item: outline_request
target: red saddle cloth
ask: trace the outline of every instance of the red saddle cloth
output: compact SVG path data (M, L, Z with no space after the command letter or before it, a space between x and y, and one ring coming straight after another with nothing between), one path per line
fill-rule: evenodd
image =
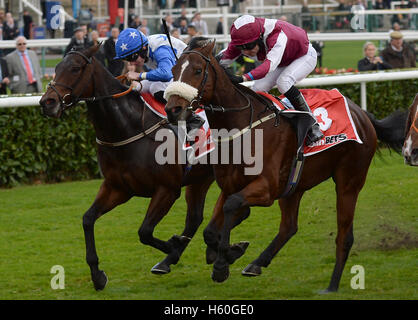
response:
M194 159L189 158L190 162L194 162L191 160L196 160L213 151L215 147L205 112L203 109L197 109L195 112L196 114L205 120L205 122L202 126L197 132L194 141L183 141L183 150L193 149L194 153ZM141 97L148 108L152 111L158 115L163 118L167 118L165 110L165 105L156 99L154 97L151 93L141 93Z
M362 143L350 113L346 99L337 89L330 90L316 89L302 89L300 90L311 109L319 124L321 130L324 134L324 138L308 146L305 145L304 150L305 156L309 156L325 150L338 144L347 141L354 141ZM280 96L281 102L271 95L264 92L258 92L270 99L280 110L290 109L294 109L288 100L284 95Z

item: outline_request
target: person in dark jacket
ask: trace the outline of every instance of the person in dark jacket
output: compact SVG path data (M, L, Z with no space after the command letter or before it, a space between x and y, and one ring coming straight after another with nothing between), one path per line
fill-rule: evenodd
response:
M33 20L27 9L26 8L23 12L23 24L24 22L23 34L27 39L31 39L31 30L33 26Z
M0 58L0 94L7 94L7 86L10 82L9 78L9 74L6 62L4 59Z
M5 20L3 24L3 40L13 40L19 36L19 29L17 23L13 18L12 14L10 12L6 12ZM6 48L4 49L3 50L3 55L5 56L15 50L11 48L10 49Z
M121 74L124 67L124 64L122 60L113 60L116 55L115 47L115 43L117 40L120 32L118 27L113 27L111 30L111 35L105 42L103 46L104 50L105 59L107 62L107 69L113 74L111 75L117 76Z
M391 65L383 61L384 60L380 57L375 55L376 53L376 49L375 45L371 42L366 42L364 46L363 46L365 58L361 59L358 63L358 70L361 71L384 70L388 69L392 69Z
M407 44L403 42L403 37L402 33L398 31L395 31L390 34L391 39L389 44L382 52L382 56L385 61L390 64L394 68L416 68L416 59L414 50Z
M74 50L78 51L89 47L90 43L89 42L85 36L85 32L84 32L83 28L79 27L75 29L74 34L70 42L67 46L65 50L64 55L66 55L69 51Z

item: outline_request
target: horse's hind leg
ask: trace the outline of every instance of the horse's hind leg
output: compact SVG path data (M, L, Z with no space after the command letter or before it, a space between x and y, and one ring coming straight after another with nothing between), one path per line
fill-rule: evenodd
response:
M338 290L339 285L343 270L351 248L354 241L353 230L353 224L354 214L359 192L360 192L365 182L368 166L366 165L366 169L360 169L354 177L352 175L350 170L344 169L339 170L334 177L334 180L336 184L337 200L337 222L338 230L336 240L336 261L329 286L325 291L321 291L321 293L334 292Z
M94 232L94 225L96 220L107 212L111 210L118 205L127 201L131 197L110 187L105 181L101 186L101 187L92 206L86 212L83 217L83 226L85 238L86 250L86 261L90 268L92 281L96 290L102 290L106 286L107 278L104 272L98 268L99 260L96 252Z
M171 251L164 260L155 265L151 270L153 273L160 274L165 274L170 272L170 264L177 264L183 252L201 224L203 220L204 205L207 192L214 179L210 176L202 183L190 185L186 187L186 200L188 207L184 230L180 236L175 235L170 239L168 241L171 246Z
M267 267L278 252L297 231L298 227L298 217L299 205L304 191L300 192L296 192L288 198L283 198L278 201L281 209L281 220L279 232L267 248L262 252L258 258L251 263L242 271L242 275L247 276L256 276L261 275L261 267Z
M207 264L212 264L216 260L218 252L218 247L220 239L220 231L224 223L223 206L225 202L225 196L222 191L216 203L214 210L211 220L207 226L204 231L204 240L207 245L206 254L206 260ZM250 214L250 207L245 207L240 209L238 213L234 216L234 220L231 229L232 229L238 225L247 218ZM242 256L250 243L246 241L241 241L241 242L231 245L231 247L235 253L235 260Z

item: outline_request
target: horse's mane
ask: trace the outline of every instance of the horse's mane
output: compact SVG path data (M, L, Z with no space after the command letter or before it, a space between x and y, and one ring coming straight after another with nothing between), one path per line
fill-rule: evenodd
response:
M193 37L188 45L188 49L191 50L198 48L202 48L209 44L213 39L205 37L199 36L195 37Z

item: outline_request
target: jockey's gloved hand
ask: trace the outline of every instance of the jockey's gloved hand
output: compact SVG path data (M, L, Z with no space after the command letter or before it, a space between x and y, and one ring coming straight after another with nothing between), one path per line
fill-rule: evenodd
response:
M237 84L243 82L244 80L242 76L235 75L232 70L228 68L229 69L225 69L225 71L227 75L231 81L232 83Z

